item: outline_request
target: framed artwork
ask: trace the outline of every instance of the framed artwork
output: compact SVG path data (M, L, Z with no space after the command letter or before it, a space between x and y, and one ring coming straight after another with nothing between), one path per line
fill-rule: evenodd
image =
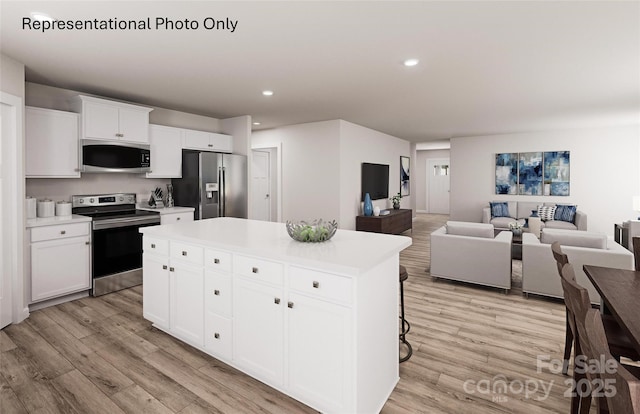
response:
M569 196L570 192L570 151L556 151L554 152L544 152L544 195L559 196Z
M400 156L400 196L406 196L410 195L410 157Z
M527 152L525 153L519 153L518 170L518 195L543 195L543 152Z
M570 196L570 151L548 151L546 152L502 153L495 154L495 194L524 195Z
M518 177L517 173L518 165L518 153L501 153L495 155L495 194L517 194L517 185Z

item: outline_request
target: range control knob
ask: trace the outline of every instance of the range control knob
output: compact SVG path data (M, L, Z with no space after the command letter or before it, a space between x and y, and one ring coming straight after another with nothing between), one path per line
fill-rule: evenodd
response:
M89 201L90 203L94 203L95 199L93 198L92 197Z
M83 204L84 203L84 199L79 199L79 204Z
M120 197L119 200L121 203L124 199L124 197Z

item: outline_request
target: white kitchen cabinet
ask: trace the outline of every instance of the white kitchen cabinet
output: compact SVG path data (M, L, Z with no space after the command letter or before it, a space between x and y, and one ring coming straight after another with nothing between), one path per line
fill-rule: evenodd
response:
M169 329L170 325L169 315L170 291L170 279L168 265L169 261L167 256L155 255L151 253L145 253L143 256L143 299L144 303L143 308L143 316L154 323L159 328L165 330Z
M85 222L30 228L30 249L31 303L36 302L90 289L91 285L90 252L90 223Z
M282 288L270 286L240 278L234 278L233 291L233 360L239 367L271 384L283 385L284 359L284 323L283 314L286 303L283 297Z
M178 128L156 125L149 125L149 140L151 155L151 172L146 174L146 178L180 178L182 171L182 138L183 130Z
M25 174L27 178L80 178L79 158L80 150L78 134L79 134L79 115L75 113L32 107L26 107L25 116Z
M183 141L183 148L188 149L217 152L230 153L234 150L233 149L232 137L228 135L194 130L184 130Z
M287 327L288 387L292 393L316 406L326 407L327 412L347 412L352 403L350 399L353 393L351 365L356 357L352 352L352 308L346 307L303 295L289 293L287 300L287 308L285 312Z
M161 221L161 225L182 222L188 222L194 220L194 216L193 212L180 212L176 213L162 213L160 216Z
M145 107L98 98L80 95L80 109L82 116L82 138L87 139L131 142L138 143L149 143L149 112L153 109Z
M203 347L204 342L204 316L203 271L202 267L198 267L178 261L172 258L169 265L170 275L170 328L172 333L191 344L195 346Z

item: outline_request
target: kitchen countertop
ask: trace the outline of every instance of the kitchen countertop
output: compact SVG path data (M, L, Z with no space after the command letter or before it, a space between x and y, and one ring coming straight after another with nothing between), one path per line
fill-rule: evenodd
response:
M225 249L239 253L253 255L296 264L311 266L354 276L361 274L411 245L412 241L410 237L338 229L332 239L319 243L304 243L295 241L288 236L285 223L280 223L224 217L182 223L178 225L143 227L139 231L145 235L196 244L211 248Z
M73 214L69 216L56 216L43 218L39 218L27 219L26 223L26 227L29 228L45 226L65 224L86 222L90 222L92 221L91 217Z
M140 210L152 211L156 211L162 214L168 214L188 212L193 212L195 209L192 207L178 207L180 206L166 208L168 207L155 208L144 204L136 204L136 208Z

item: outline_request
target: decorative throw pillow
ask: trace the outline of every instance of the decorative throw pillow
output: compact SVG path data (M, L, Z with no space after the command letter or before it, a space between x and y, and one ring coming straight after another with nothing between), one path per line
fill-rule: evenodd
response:
M490 202L491 214L492 218L499 217L510 217L508 209L508 206L506 202Z
M554 216L554 220L563 221L573 223L575 218L577 207L576 205L561 205L556 205L556 210Z
M538 206L537 212L539 217L540 217L541 221L549 221L554 220L555 213L556 209L556 206L546 206L540 205L542 206Z

